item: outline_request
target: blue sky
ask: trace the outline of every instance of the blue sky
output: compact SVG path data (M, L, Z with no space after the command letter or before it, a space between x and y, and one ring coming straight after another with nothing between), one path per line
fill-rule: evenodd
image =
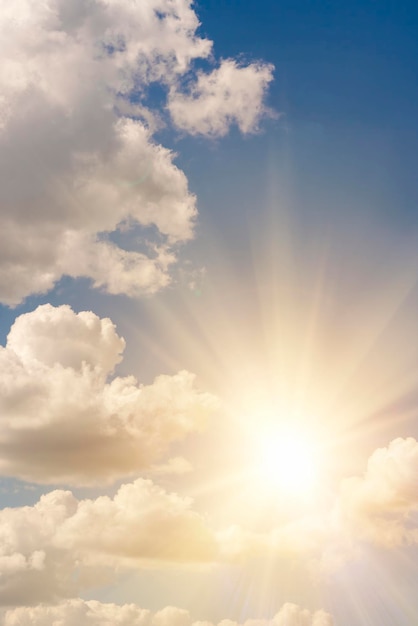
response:
M49 619L86 620L86 626L103 624L105 610L119 626L129 624L119 605L134 603L153 612L142 626L191 626L197 620L272 621L277 626L411 625L416 619L418 416L416 412L418 232L417 132L418 8L411 2L227 1L147 1L144 11L124 0L69 4L50 0L41 9L24 0L0 22L8 37L3 51L9 67L0 77L5 95L0 134L0 161L3 165L0 254L0 339L5 348L1 351L0 528L7 539L0 563L0 597L7 626L17 623L49 626ZM272 443L277 452L266 473L265 460ZM153 615L170 605L175 612Z
M245 49L250 58L264 58L274 63L276 79L270 91L270 100L275 108L284 113L283 123L288 130L287 143L288 158L294 165L298 179L297 188L309 186L317 203L329 203L329 198L318 198L318 192L329 194L335 180L341 196L356 194L360 201L370 192L370 204L376 196L380 207L369 207L378 211L377 219L393 219L395 228L410 228L416 202L416 184L412 164L416 154L415 121L417 46L415 34L417 15L414 3L364 2L337 3L319 2L277 2L259 4L255 2L215 3L202 3L201 18L205 28L212 33L222 55L234 55ZM264 142L282 152L284 142L278 125L269 126Z

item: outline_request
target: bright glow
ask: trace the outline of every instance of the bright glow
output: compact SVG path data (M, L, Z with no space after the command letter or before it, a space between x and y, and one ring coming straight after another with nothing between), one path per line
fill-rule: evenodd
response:
M306 494L314 488L318 477L317 456L314 445L299 432L281 431L271 433L261 439L258 473L260 479L266 486L295 495Z

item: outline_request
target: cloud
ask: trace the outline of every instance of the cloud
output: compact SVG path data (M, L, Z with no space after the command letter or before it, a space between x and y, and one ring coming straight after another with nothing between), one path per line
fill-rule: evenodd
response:
M0 603L4 605L27 604L45 601L50 601L76 593L78 589L72 574L75 569L74 556L66 551L56 549L51 545L56 530L66 517L76 510L77 503L70 492L55 492L43 497L37 505L12 509L4 508L0 512Z
M237 525L217 531L216 535L222 560L235 562L245 562L254 558L285 558L289 556L300 559L315 578L330 575L350 560L361 558L364 544L374 544L389 549L418 543L418 496L416 488L416 478L418 474L418 443L413 437L393 439L387 447L376 449L369 458L364 475L347 478L342 480L333 498L324 506L306 515L300 514L295 518L262 532L254 532Z
M149 107L148 87L155 82L172 94L173 115L180 126L191 105L176 88L183 76L193 70L193 60L210 57L213 42L196 35L200 24L189 0L150 0L144 3L127 0L47 0L41 3L28 0L17 0L6 7L0 17L1 64L0 85L0 301L14 306L30 294L49 291L62 276L87 277L93 285L110 293L134 296L159 290L171 281L171 265L176 262L178 245L192 238L197 213L195 196L189 191L186 175L174 165L174 154L155 141L152 134L160 125L164 106ZM261 98L270 75L266 65L239 67L229 60L206 78L198 77L198 93L201 103L211 101L210 130L223 135L229 122L236 121L244 132L248 132L263 110ZM233 98L226 98L224 81L234 79Z
M331 615L322 610L311 612L296 605L291 603L286 603L278 613L274 617L272 621L275 626L333 626L334 622Z
M62 626L104 626L108 624L114 626L203 626L216 626L210 622L193 622L188 612L174 607L167 607L161 611L153 614L132 604L120 606L113 604L105 604L95 601L84 601L80 599L76 599L67 601L56 606L23 607L10 610L6 613L4 626L53 626L58 623ZM296 605L288 603L270 620L255 619L246 621L242 626L250 625L255 626L332 626L334 622L329 614L321 610L313 612L302 609ZM223 620L217 626L239 626L235 621Z
M172 88L168 103L168 108L174 123L178 128L193 135L203 135L217 137L226 135L231 124L236 124L242 133L246 134L257 130L260 118L268 113L264 103L264 98L268 85L272 79L273 66L266 63L255 63L245 66L240 66L235 60L223 60L218 68L209 73L199 73L196 82L191 85L190 93L183 93Z
M286 523L282 523L268 530L261 532L251 531L238 525L233 525L216 533L222 559L234 562L250 561L254 558L267 558L274 559L286 557L298 558L307 561L321 554L330 538L331 528L328 515L323 514L306 515Z
M149 480L139 479L121 486L114 497L102 496L95 499L77 499L70 491L56 490L45 495L33 506L0 510L0 604L9 605L56 601L61 598L74 596L79 590L107 583L120 571L127 568L163 566L169 563L192 564L222 562L251 564L254 558L297 559L316 577L334 570L358 554L358 547L365 541L391 547L418 542L417 517L418 503L415 486L417 468L418 442L410 438L393 440L388 447L375 451L371 457L364 477L347 479L342 484L335 508L316 516L308 516L264 532L251 532L237 526L221 531L212 529L203 516L193 510L191 499L166 492ZM331 618L323 612L313 614L286 604L271 622L260 622L260 626L288 626L293 623L317 626L332 624ZM169 611L166 609L153 626L164 626ZM76 358L74 353L67 353L67 357L74 365ZM111 329L103 343L114 340ZM243 626L255 626L252 620ZM37 348L29 347L31 356Z
M150 467L165 456L171 443L181 439L191 432L202 429L209 415L218 406L215 397L196 389L194 375L184 371L172 376L158 376L150 386L139 385L133 376L126 377L112 376L113 367L120 361L125 344L109 318L101 319L91 312L76 313L67 305L55 307L47 304L17 318L9 333L6 346L0 348L0 469L1 475L14 476L33 482L79 484L107 483Z
M216 552L216 544L202 517L192 510L190 499L167 493L148 480L138 479L134 482L121 486L114 497L102 496L94 500L79 500L69 491L57 490L44 495L34 506L0 509L0 603L4 605L37 603L74 595L81 588L99 586L110 579L120 567L136 567L154 562L170 562L185 563L212 560Z
M31 625L38 626L54 626L58 624L63 626L151 626L150 612L132 604L121 606L113 604L104 604L94 601L84 601L80 599L74 599L55 606L22 607L7 611L5 616L4 626L27 626Z
M354 477L343 481L337 510L342 526L355 537L389 547L394 547L418 542L418 495L417 491L418 459L418 443L413 437L394 439L387 447L378 449L369 458L366 471L363 477Z
M287 523L283 523L263 532L253 532L236 525L217 532L216 536L223 559L238 563L254 557L273 558L290 556L298 558L305 564L313 577L327 577L353 559L357 560L362 558L365 544L372 544L389 549L418 544L418 496L416 487L418 471L418 443L413 437L393 439L387 447L376 449L368 460L364 475L347 478L342 480L333 498L314 514L301 515Z
M122 485L113 499L103 495L95 500L84 500L79 503L75 514L67 518L56 533L56 544L65 547L72 544L86 554L127 559L152 560L186 562L213 560L216 553L214 538L206 526L202 517L190 509L193 500L173 494L168 494L148 480L138 479L133 483Z
M95 499L77 499L69 490L56 490L42 496L35 506L0 509L0 604L9 605L56 601L60 598L73 596L83 589L109 584L120 571L141 567L164 567L171 563L193 565L218 562L251 564L253 559L297 557L306 563L322 548L314 545L319 536L312 533L310 528L302 525L292 530L282 528L265 534L250 533L238 528L233 531L215 532L203 516L192 509L192 500L174 493L168 493L149 480L139 479L120 487L114 497L102 496ZM157 626L173 625L171 621L160 616Z
M167 463L156 465L150 467L149 471L153 476L160 475L180 475L188 473L193 470L193 466L188 460L183 457L174 457L169 459Z

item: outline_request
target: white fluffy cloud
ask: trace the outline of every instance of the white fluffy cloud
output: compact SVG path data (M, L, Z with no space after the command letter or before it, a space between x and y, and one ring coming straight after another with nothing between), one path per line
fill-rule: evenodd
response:
M168 104L169 111L176 126L181 129L193 135L222 136L226 135L231 124L236 124L243 133L254 132L261 117L267 113L264 103L264 97L269 83L272 79L273 66L263 63L254 63L247 66L240 66L233 60L224 60L218 68L207 74L201 72L187 95L172 88Z
M0 301L14 306L29 294L48 291L63 275L89 278L95 286L113 293L135 295L154 292L170 282L170 266L176 261L176 245L192 238L196 209L195 197L189 191L186 176L173 163L173 154L152 139L161 111L147 108L147 86L158 81L167 90L174 90L181 76L190 70L193 59L209 57L213 43L196 35L199 23L190 0L148 0L144 3L130 0L47 0L41 3L30 0L17 0L3 7L0 18L0 224ZM225 71L231 63L198 80L201 99L210 100L211 134L235 120L246 133L262 111L261 97L269 71L261 65L234 69L234 97L225 105ZM191 107L176 90L174 119L181 120ZM122 239L127 230L143 237L141 246Z
M193 622L188 612L174 607L169 607L153 614L132 604L121 606L113 604L105 604L94 601L85 601L77 599L67 601L56 606L41 606L34 608L18 608L8 611L5 616L4 626L54 626L58 623L62 626L118 626L202 626L216 626L210 622ZM244 622L243 626L332 626L334 622L329 614L321 610L313 612L303 609L294 604L286 603L271 620L252 619ZM223 620L217 626L240 626L235 622L229 620Z
M296 558L317 576L321 572L334 569L355 556L357 543L367 541L390 547L418 542L416 481L418 457L418 442L410 438L393 440L387 448L377 450L371 457L364 477L343 481L336 508L315 517L308 517L259 533L248 531L238 526L223 531L213 530L203 517L192 509L192 501L173 493L168 493L148 480L140 479L121 486L114 497L105 496L79 500L69 491L57 490L43 496L35 506L0 510L0 603L7 605L54 601L63 597L71 597L80 589L100 585L110 579L120 568L145 567L157 563L239 562L250 565L253 558ZM330 617L322 612L312 614L287 604L272 622L260 622L260 626L287 626L292 623L319 626L331 624ZM108 343L115 339L110 327L106 337L96 339L106 354ZM74 366L78 357L69 350L66 357ZM165 626L166 610L153 626ZM29 345L28 360L38 348Z
M95 500L85 500L80 502L74 515L69 516L56 532L55 544L66 548L70 545L76 546L80 551L100 559L102 555L119 559L152 560L186 562L213 560L216 554L214 538L206 526L202 517L191 509L192 499L181 497L175 494L168 494L148 480L138 479L133 483L122 485L113 499L103 495Z
M400 438L395 439L385 448L378 449L370 456L364 477L355 477L343 481L338 507L342 525L357 537L390 547L413 543L418 543L418 496L417 487L418 465L418 442L411 437L406 439Z
M0 472L5 475L46 483L90 484L111 481L118 477L129 475L151 466L165 455L171 443L204 426L209 414L217 405L212 395L197 391L193 374L184 371L172 376L160 376L149 386L139 385L134 377L111 377L113 368L120 361L125 342L118 336L111 320L99 318L91 312L76 313L68 306L44 305L17 318L9 333L6 346L0 348Z
M0 603L4 605L23 604L54 600L58 598L72 596L80 588L99 585L121 566L133 567L150 562L191 562L212 560L216 552L216 544L202 517L192 510L190 500L164 491L148 480L138 479L134 483L122 485L114 497L103 496L93 500L77 500L70 491L57 490L44 495L33 507L7 508L0 511Z

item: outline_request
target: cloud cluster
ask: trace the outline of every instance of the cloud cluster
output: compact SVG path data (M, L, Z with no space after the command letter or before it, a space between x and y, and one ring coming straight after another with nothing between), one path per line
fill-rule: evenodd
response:
M63 597L70 597L82 589L97 586L112 579L119 570L171 563L183 564L224 562L229 563L251 563L254 558L281 558L289 556L309 560L323 548L325 530L321 534L311 525L278 528L268 533L251 533L238 527L219 532L210 527L204 517L193 510L191 499L168 493L148 480L138 479L131 483L122 485L113 498L104 495L95 499L78 500L71 491L55 490L41 497L36 505L0 510L0 604L7 605L54 601Z
M102 496L95 499L77 499L70 491L56 490L45 495L33 506L0 510L0 604L11 605L51 602L76 594L80 589L97 586L112 579L116 572L122 569L169 563L236 562L251 563L253 558L296 558L317 572L338 567L353 556L358 540L391 547L418 541L416 480L418 460L418 442L411 438L393 440L387 448L377 450L371 456L364 476L343 480L335 508L260 533L251 532L238 526L219 531L212 528L200 514L193 510L191 500L173 493L168 493L148 480L140 479L121 486L114 497ZM294 623L317 626L331 624L329 616L320 612L313 615L287 604L272 622L261 621L259 626L287 626ZM100 333L97 319L86 316L96 327L96 339L105 354L109 354L107 346L118 339L111 324L106 332ZM65 357L73 366L77 363L78 355L68 350ZM48 619L39 606L32 619ZM27 359L32 358L37 348L29 342ZM53 360L53 356L46 349L45 360ZM57 609L48 609L48 615L55 615Z
M343 479L332 501L315 513L307 514L263 532L254 532L237 525L218 531L216 535L221 555L224 560L241 561L267 555L281 557L288 555L302 559L316 577L319 572L328 575L338 569L351 559L360 557L362 544L367 543L389 548L418 544L418 496L417 492L418 458L418 443L413 437L393 439L387 447L376 449L368 460L364 475Z
M216 626L209 622L193 622L188 612L174 607L168 607L154 614L133 604L120 606L113 604L105 604L94 601L68 600L67 602L54 606L41 606L34 608L19 608L6 612L4 626L54 626L58 623L62 626L112 626ZM335 623L330 615L321 610L313 612L302 609L296 605L288 603L284 605L276 615L270 620L247 620L242 626L331 626ZM236 622L229 620L223 620L217 626L241 626Z
M14 306L31 293L47 292L63 275L89 278L94 285L115 294L135 295L154 292L170 282L170 266L176 261L176 246L192 237L196 213L196 199L189 191L186 176L173 164L174 154L153 140L153 132L160 124L165 104L151 106L147 88L158 82L169 96L169 107L176 125L192 133L223 134L234 120L244 132L250 132L262 113L265 88L271 77L271 67L258 63L239 68L232 60L199 77L191 91L205 109L205 120L199 120L189 97L181 94L181 78L192 70L194 60L210 57L212 42L197 35L199 23L190 0L149 0L145 2L126 0L48 0L41 3L28 0L17 0L3 9L0 18L1 59L0 87L0 301ZM184 121L190 114L193 124L188 128ZM127 230L135 234L124 243ZM225 83L232 80L230 97ZM141 247L135 241L141 232Z
M192 510L190 499L167 493L148 480L138 479L134 482L121 486L114 497L102 496L96 499L77 500L70 491L57 490L44 495L34 506L0 509L0 603L4 605L27 604L72 596L81 588L101 585L104 576L111 576L120 566L133 567L150 562L191 562L213 560L216 554L216 544L202 517Z
M388 547L394 547L418 542L418 496L417 487L418 465L418 443L414 438L396 438L387 447L378 449L369 458L366 471L363 477L354 477L343 481L338 506L338 512L342 525L357 537Z
M149 386L139 385L134 377L112 376L113 367L120 361L125 342L118 334L110 319L101 319L91 312L76 313L68 306L44 305L17 318L9 333L6 346L0 348L0 472L4 475L45 483L91 484L112 481L152 466L165 455L171 443L204 426L208 416L216 407L215 397L196 389L193 374L183 371L173 376L160 376Z
M56 490L44 495L34 506L0 510L0 604L27 604L72 596L81 589L100 586L105 575L110 579L120 570L153 565L207 563L250 563L261 557L270 559L291 557L309 561L314 557L319 558L324 547L326 530L315 528L313 524L296 524L292 527L279 527L267 533L251 533L238 527L219 532L210 527L205 518L192 509L191 499L168 493L148 480L138 479L131 483L122 485L113 498L104 495L95 499L78 500L70 491Z

